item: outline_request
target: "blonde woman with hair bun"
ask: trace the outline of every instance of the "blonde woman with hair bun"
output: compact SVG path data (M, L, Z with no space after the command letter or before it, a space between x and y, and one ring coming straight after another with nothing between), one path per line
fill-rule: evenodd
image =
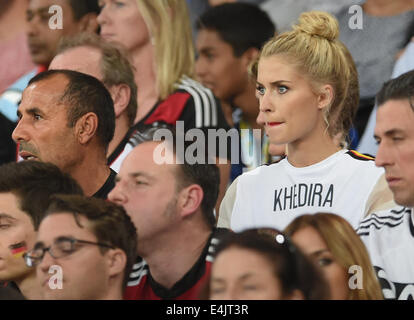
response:
M313 11L301 14L298 24L293 26L292 30L281 34L267 42L262 50L256 67L252 68L256 74L257 83L256 94L259 101L259 115L256 121L263 126L271 144L286 144L287 157L279 162L268 166L263 166L244 174L234 181L228 190L220 208L219 226L239 231L249 228L268 227L283 229L296 217L305 213L315 213L319 211L327 211L342 215L355 229L363 217L384 207L388 208L394 205L391 193L387 186L382 169L376 167L372 158L347 149L346 138L358 105L358 80L355 65L348 50L338 39L339 33L338 22L331 14Z
M377 278L367 250L363 242L349 223L344 219L337 215L326 213L319 213L311 215L305 214L293 220L284 231L301 250L305 254L316 263L319 267L328 283L330 290L331 299L338 300L382 300L383 296L379 282ZM355 275L355 280L351 279ZM349 285L350 281L353 286Z

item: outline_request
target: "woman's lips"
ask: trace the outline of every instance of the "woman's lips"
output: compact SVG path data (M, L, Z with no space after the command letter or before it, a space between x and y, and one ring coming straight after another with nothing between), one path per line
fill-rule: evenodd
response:
M269 126L277 126L282 124L284 122L267 122L266 125Z

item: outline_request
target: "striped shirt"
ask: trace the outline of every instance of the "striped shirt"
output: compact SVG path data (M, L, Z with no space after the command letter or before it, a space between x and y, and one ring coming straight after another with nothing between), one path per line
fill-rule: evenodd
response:
M387 210L374 213L368 216L361 222L357 231L367 248L382 288L385 299L414 300L414 213L412 208L397 207L391 210Z
M210 274L213 257L217 245L222 237L226 235L229 231L225 229L215 229L212 233L198 260L186 274L169 289L164 287L158 283L151 277L150 268L144 259L139 257L137 261L133 266L124 296L125 300L158 300L165 299L188 300L195 300L199 298L200 291L208 278Z
M158 102L146 116L134 126L135 132L142 132L149 127L158 123L164 123L175 127L178 121L182 122L184 134L191 129L199 129L203 132L205 139L205 145L209 146L209 128L214 130L223 129L227 132L231 129L226 121L219 101L213 94L211 90L203 86L198 82L188 77L184 76L176 86L176 91L162 101ZM135 137L133 133L128 143L133 146L137 145L140 139ZM231 154L231 148L229 142L226 149L226 158L229 159ZM218 157L218 146L216 142L216 157Z

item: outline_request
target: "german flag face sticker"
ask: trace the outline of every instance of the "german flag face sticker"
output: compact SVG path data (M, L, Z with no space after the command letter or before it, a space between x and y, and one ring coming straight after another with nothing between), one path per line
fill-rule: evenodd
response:
M24 242L22 242L15 244L9 246L10 251L11 250L13 257L17 258L21 258L27 250L26 242L22 241Z

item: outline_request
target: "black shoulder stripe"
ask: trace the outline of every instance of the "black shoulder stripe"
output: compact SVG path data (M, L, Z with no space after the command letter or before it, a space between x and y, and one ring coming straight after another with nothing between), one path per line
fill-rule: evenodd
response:
M349 155L353 158L358 160L367 161L371 161L375 160L375 157L372 156L367 154L363 154L358 152L354 150L350 150L346 153Z
M396 223L403 219L404 215L403 215L399 217L389 216L383 217L379 217L374 214L371 214L369 218L362 221L361 221L359 225L361 226L369 224L373 222L376 222L377 224L392 223Z
M401 220L404 216L405 215L395 216L391 216L380 217L373 213L368 216L370 217L366 219L361 222L360 225L362 225L370 222L374 220L380 224L382 224L386 222L389 220L392 220L397 222ZM390 222L392 221L389 221Z
M399 214L405 212L411 212L411 209L406 207L403 207L399 210L394 209L390 210L392 212L390 213L395 213Z
M370 222L364 225L360 225L358 228L358 230L369 229L372 225L378 229L382 228L384 226L396 226L402 223L404 221L399 221L395 223L391 223L390 221L384 222L379 222L376 220L371 220Z
M402 219L406 213L410 213L411 212L409 208L403 207L399 210L395 209L390 210L386 216L379 216L375 213L368 215L365 219L361 221L359 225L361 226L373 220L375 220L380 224L385 222L388 220L398 221Z
M377 225L375 221L372 221L369 225L365 226L360 226L357 230L358 235L362 230L360 229L366 229L371 227L372 225L375 229L379 230L383 228L384 227L394 228L398 226L403 223L403 220L398 223L394 224L388 223L384 223Z
M128 281L131 282L135 281L141 278L148 273L149 269L148 265L145 263L146 264L142 265L137 269L135 269L131 270L130 275L129 273Z

